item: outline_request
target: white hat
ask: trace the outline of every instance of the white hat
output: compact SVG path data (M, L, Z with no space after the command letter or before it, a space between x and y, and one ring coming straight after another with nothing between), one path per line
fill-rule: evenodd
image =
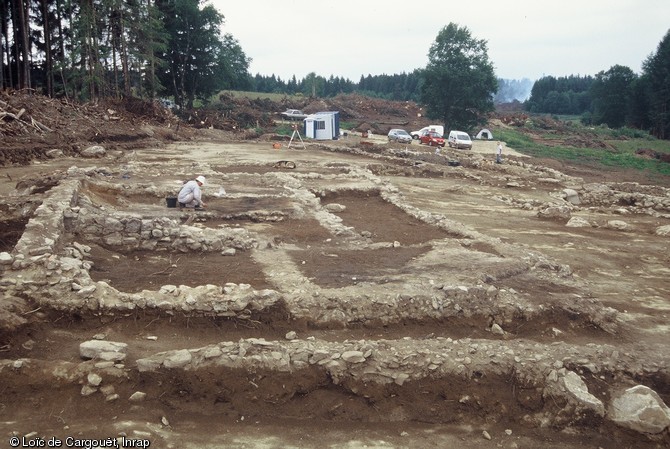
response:
M207 184L206 183L206 179L203 175L196 177L195 180L199 182L203 185Z

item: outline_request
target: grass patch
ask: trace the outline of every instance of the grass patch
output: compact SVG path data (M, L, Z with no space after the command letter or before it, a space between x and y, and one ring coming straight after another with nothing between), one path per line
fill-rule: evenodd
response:
M513 129L499 129L493 133L498 140L504 141L506 145L523 154L535 157L556 159L576 164L587 165L592 168L600 166L609 169L635 170L654 175L670 176L670 164L654 159L642 157L636 154L637 149L647 148L660 153L670 153L670 142L652 138L644 133L642 138L628 138L624 140L603 140L613 147L608 149L596 148L578 148L567 146L550 146L535 142L527 135ZM625 134L619 134L627 137L626 130L609 130L603 131L603 137L616 138L617 131Z
M652 138L646 138L642 139L612 140L606 142L615 147L618 151L635 153L639 149L650 149L660 153L670 153L670 141L659 140Z

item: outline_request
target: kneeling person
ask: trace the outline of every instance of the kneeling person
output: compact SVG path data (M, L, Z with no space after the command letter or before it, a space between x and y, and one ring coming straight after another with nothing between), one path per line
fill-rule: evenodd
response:
M179 203L180 207L186 207L193 208L206 207L206 204L202 200L202 193L200 188L206 184L206 178L203 176L199 176L192 180L186 182L180 191L177 199Z

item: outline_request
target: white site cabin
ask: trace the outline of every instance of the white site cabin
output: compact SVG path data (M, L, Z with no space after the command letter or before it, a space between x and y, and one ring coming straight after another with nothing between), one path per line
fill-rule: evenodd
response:
M327 112L319 112L307 116L304 120L304 136L317 140L336 140L340 137L339 120L339 111L329 111Z

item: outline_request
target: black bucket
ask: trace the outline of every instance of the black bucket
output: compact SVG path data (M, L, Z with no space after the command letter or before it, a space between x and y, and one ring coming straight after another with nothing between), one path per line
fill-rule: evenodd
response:
M168 208L176 208L177 206L177 197L166 197L166 203Z

